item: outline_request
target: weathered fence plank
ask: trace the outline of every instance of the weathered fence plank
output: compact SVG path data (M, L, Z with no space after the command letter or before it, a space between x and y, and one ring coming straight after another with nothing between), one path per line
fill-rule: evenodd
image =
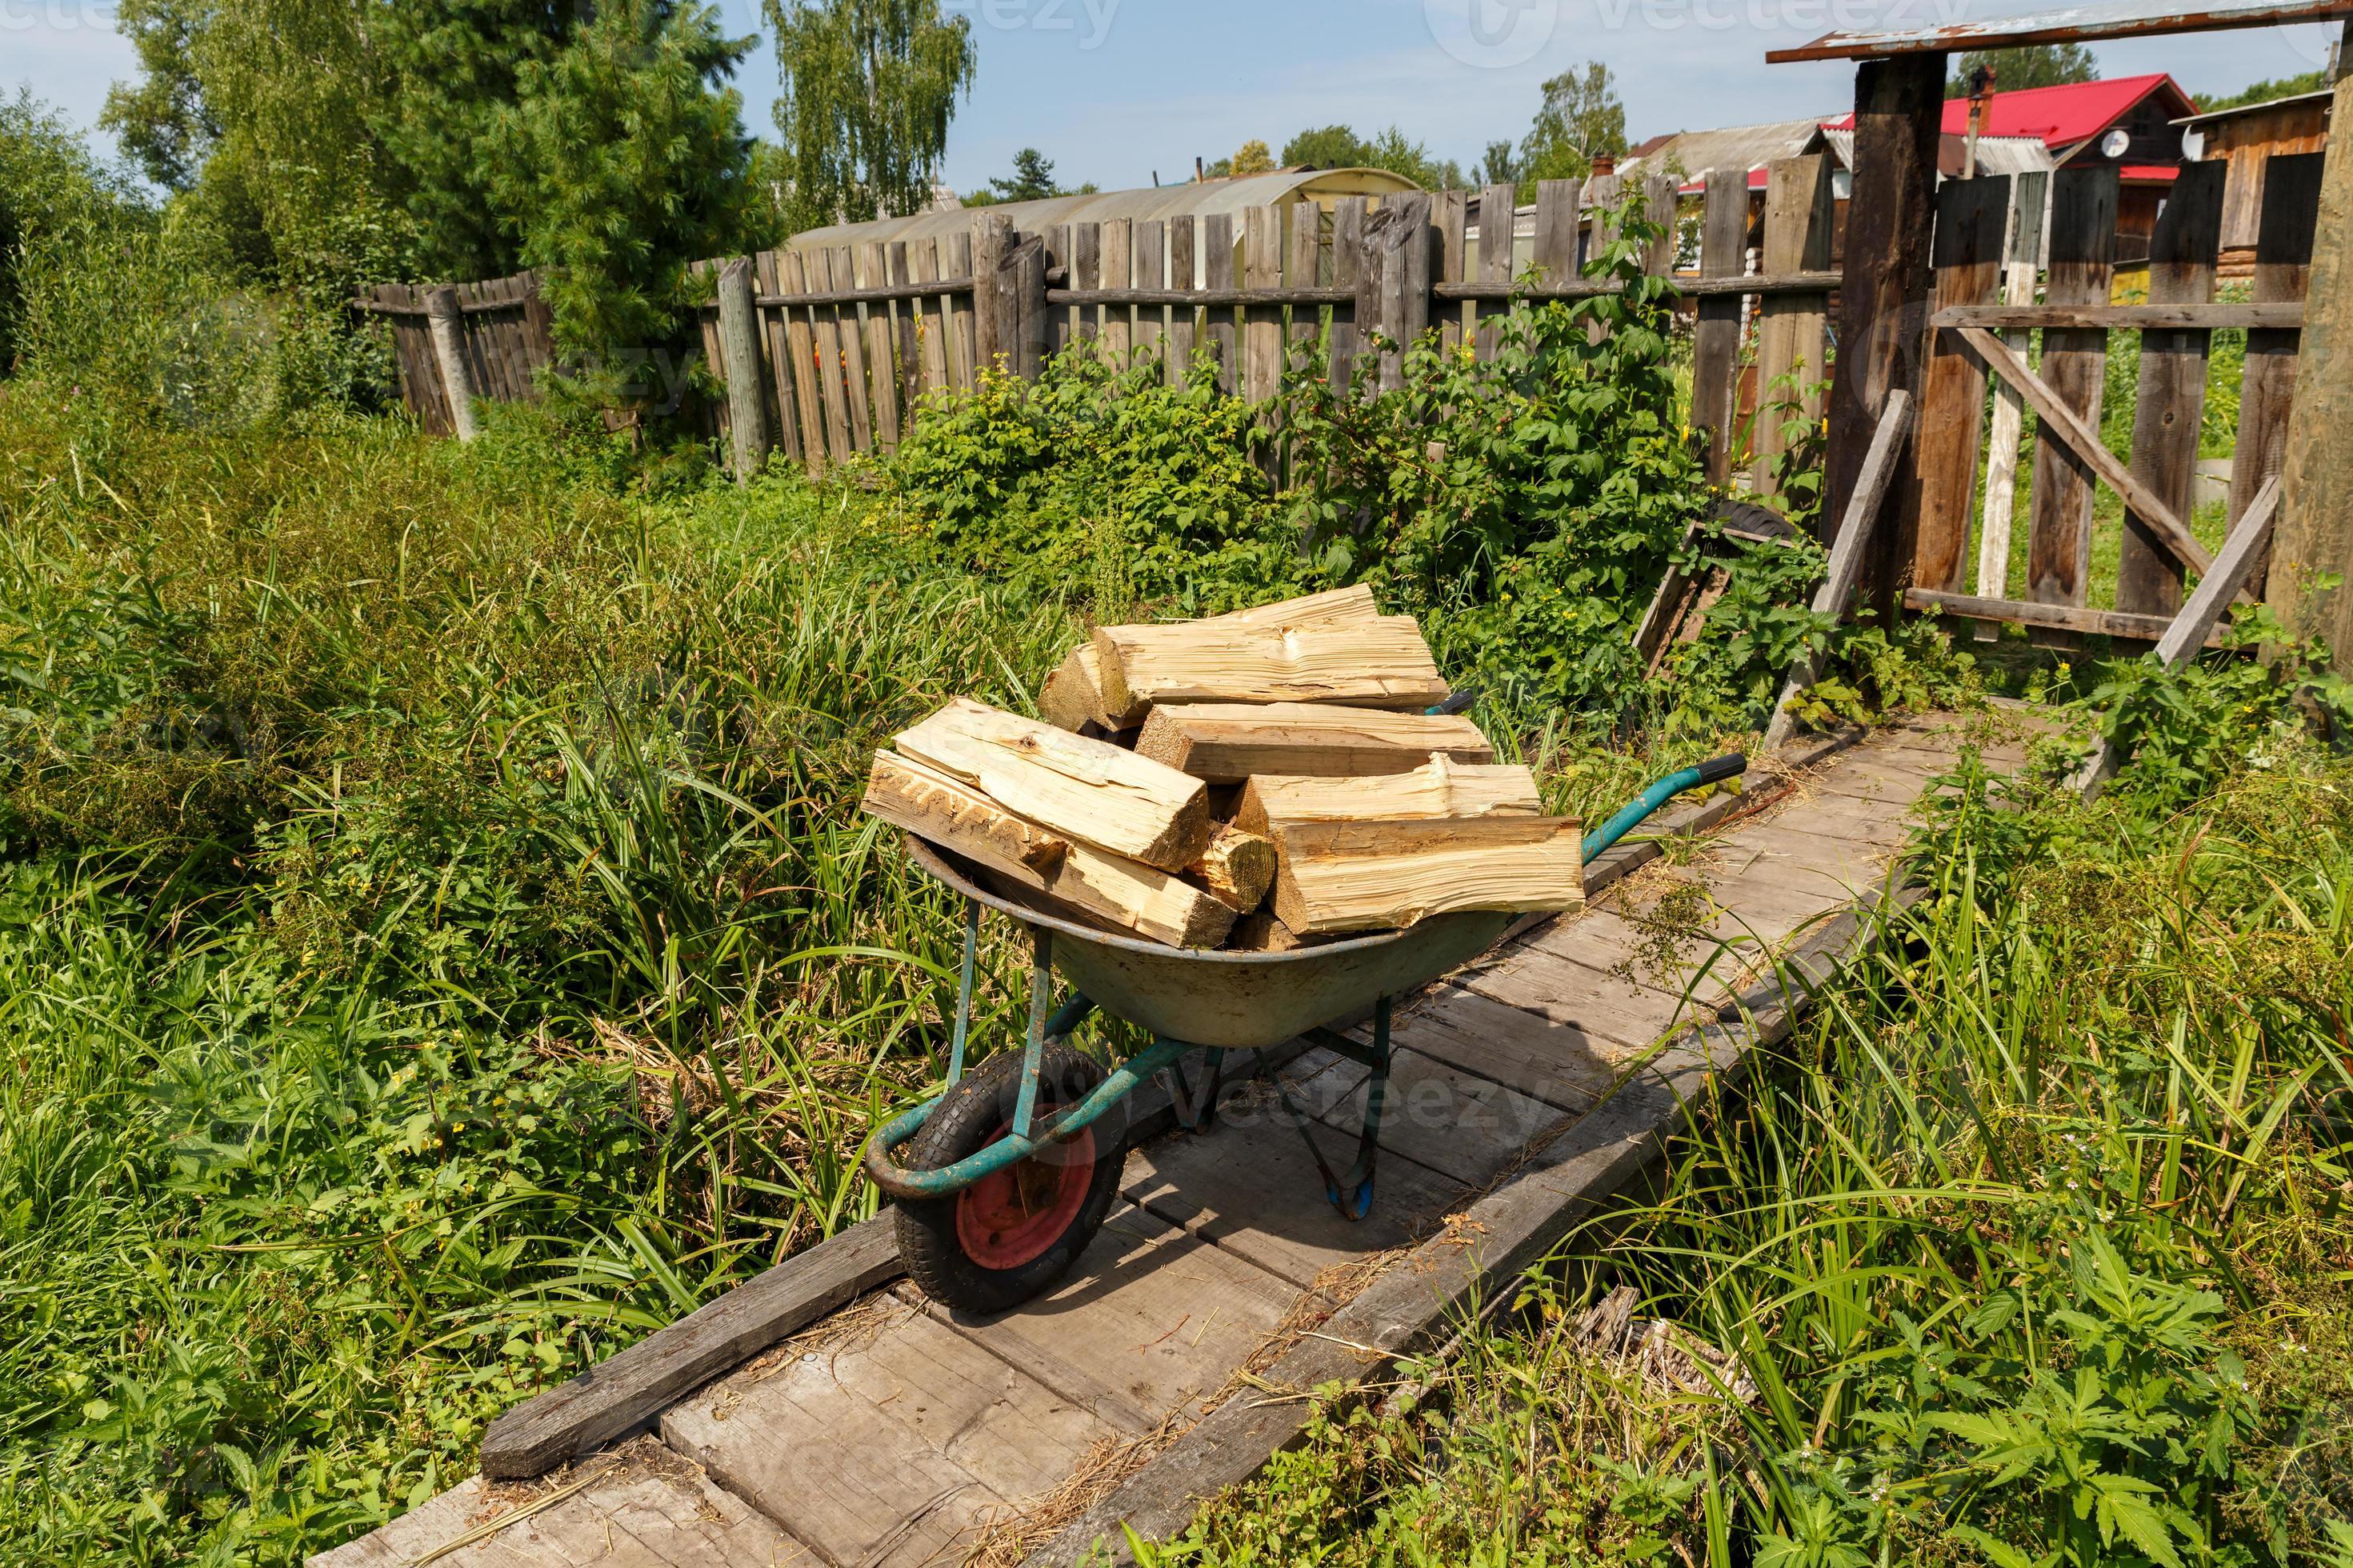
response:
M2146 330L2142 341L2130 469L2134 476L2186 523L2195 511L2195 475L2208 375L2211 331L2200 329ZM2203 304L2212 298L2221 231L2222 198L2228 164L2212 160L2183 165L2158 220L2151 245L2148 299L2150 304ZM2128 507L2123 522L2116 608L2124 612L2170 616L2182 603L2183 566L2137 510Z
M1750 444L1757 456L1751 486L1761 494L1771 494L1774 466L1788 444L1778 419L1767 414L1778 383L1797 380L1796 399L1808 426L1821 419L1826 375L1828 292L1807 294L1771 294L1760 296L1757 327L1757 418ZM1767 276L1829 269L1832 252L1834 201L1828 160L1819 155L1776 160L1768 164L1759 271Z
M1696 308L1691 425L1705 434L1708 478L1721 484L1728 476L1735 440L1734 412L1744 307L1742 296L1726 294L1702 298ZM1737 167L1710 170L1704 185L1700 266L1701 275L1713 278L1736 277L1746 273L1748 205L1746 171Z
M1914 584L1935 591L1954 592L1961 588L1974 500L1987 379L1986 367L1954 331L1934 331L1922 379L1920 426L1915 439L1919 488ZM1931 304L1937 309L1989 302L1996 293L2010 205L2010 179L1997 176L1947 182L1939 189L1932 261L1936 275Z
M2264 481L2283 469L2302 333L2281 330L2249 331L2246 342L2239 419L2227 515L2234 530ZM2259 303L2304 300L2306 296L2326 153L2274 154L2266 163L2251 295ZM2261 582L2264 563L2256 563L2257 580Z
M2043 438L2035 446L2026 594L2035 602L2080 605L2086 602L2095 482L2089 462L2066 443ZM2045 293L2052 304L2105 303L2111 291L2118 178L2112 167L2061 170L2054 177ZM2059 401L2095 432L2099 424L2106 353L2105 330L2065 329L2044 332L2041 378Z

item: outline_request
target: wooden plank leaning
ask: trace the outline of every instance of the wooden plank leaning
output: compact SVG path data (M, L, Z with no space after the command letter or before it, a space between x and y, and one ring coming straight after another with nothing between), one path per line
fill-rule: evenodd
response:
M2154 657L2166 668L2178 667L2203 647L2264 552L2281 503L2282 483L2277 475L2267 480L2186 604L2157 645ZM2105 738L2069 781L2069 786L2088 801L2094 798L2125 759L2113 739Z
M1910 395L1899 387L1889 392L1831 554L1825 576L1810 605L1816 614L1842 614L1859 579L1871 532L1897 466L1897 453L1909 421ZM1775 750L1788 742L1795 722L1790 704L1798 692L1816 678L1815 659L1809 653L1797 659L1778 696L1762 740L1764 750Z

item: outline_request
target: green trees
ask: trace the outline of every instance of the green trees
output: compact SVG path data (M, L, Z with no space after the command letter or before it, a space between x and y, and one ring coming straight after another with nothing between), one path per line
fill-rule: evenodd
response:
M489 185L498 209L519 218L521 263L543 270L560 353L579 367L600 401L621 401L638 353L670 337L684 303L687 263L732 249L749 194L738 93L711 86L740 59L750 45L721 35L715 8L658 0L602 0L590 20L547 61L525 61L516 75L516 104L497 121Z
M968 92L977 64L966 17L946 18L937 0L763 0L764 17L774 31L782 91L775 109L801 226L917 212L928 205L958 93Z
M1572 68L1543 83L1544 100L1522 145L1517 174L1522 181L1585 177L1598 156L1620 157L1629 150L1624 110L1609 67L1599 61L1588 61L1581 68Z
M992 178L990 184L995 201L1012 202L1043 199L1060 194L1053 176L1053 163L1036 147L1025 147L1015 153L1012 174L1008 176Z
M1993 68L1997 74L1995 91L2007 91L2084 82L2099 79L2098 64L2089 47L2081 44L2051 44L1997 50L1964 52L1956 58L1947 87L1947 98L1967 97L1971 75L1980 64Z

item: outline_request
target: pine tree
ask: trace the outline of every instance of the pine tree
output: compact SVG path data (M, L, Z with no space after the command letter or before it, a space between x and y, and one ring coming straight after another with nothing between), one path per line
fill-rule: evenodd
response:
M712 88L748 51L752 40L724 37L713 7L659 0L601 0L590 20L547 60L525 62L516 74L516 100L491 132L491 194L522 231L521 262L542 270L560 353L575 367L582 386L600 400L659 405L668 390L641 374L648 357L675 346L688 297L686 268L691 260L728 253L737 237L750 195L746 173L750 145L742 132L739 93Z

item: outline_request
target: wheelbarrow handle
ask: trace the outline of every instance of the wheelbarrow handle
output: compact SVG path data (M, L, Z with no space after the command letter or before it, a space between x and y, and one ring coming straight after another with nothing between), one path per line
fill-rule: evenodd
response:
M1744 754L1736 752L1723 755L1666 775L1648 786L1639 796L1583 838L1581 846L1582 859L1590 864L1679 793L1738 776L1745 772L1747 760Z

